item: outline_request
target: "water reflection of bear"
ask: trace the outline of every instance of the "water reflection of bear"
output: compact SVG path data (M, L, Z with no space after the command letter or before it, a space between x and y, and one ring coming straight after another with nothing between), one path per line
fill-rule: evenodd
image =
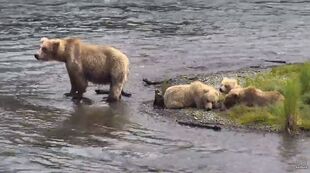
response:
M55 129L49 132L49 136L53 138L69 140L69 141L74 142L74 139L79 140L75 142L82 141L76 138L84 137L88 140L92 135L101 136L105 136L116 137L117 133L112 133L115 132L124 130L125 125L130 123L127 116L129 112L128 108L126 104L122 102L116 102L108 106L82 105L77 106L71 116L63 122L61 126L59 126Z

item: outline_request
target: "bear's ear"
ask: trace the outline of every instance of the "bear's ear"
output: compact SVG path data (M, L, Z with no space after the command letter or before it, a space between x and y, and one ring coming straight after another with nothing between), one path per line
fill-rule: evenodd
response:
M223 77L223 80L228 80L228 78L227 77Z
M43 43L43 42L48 40L48 38L46 37L42 37L40 40L41 43Z
M60 42L60 40L58 39L56 39L52 41L54 47L55 46L59 46Z
M53 51L58 50L60 44L60 40L56 39L57 40L52 40L52 45L51 43L52 49L55 50Z

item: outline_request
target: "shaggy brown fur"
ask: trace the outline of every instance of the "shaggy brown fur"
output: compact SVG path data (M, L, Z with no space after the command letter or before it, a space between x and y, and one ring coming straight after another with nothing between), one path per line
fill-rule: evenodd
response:
M178 85L169 87L165 92L164 97L164 101L165 107L173 109L176 109L188 107L192 107L203 108L209 110L213 108L217 103L219 99L219 93L217 90L210 86L198 81L195 81L190 84L182 85Z
M253 87L248 87L246 88L240 88L232 89L226 96L224 102L225 108L229 108L237 104L243 104L247 106L265 106L267 105L276 103L284 100L284 96L277 91L264 91L257 89Z
M44 61L55 60L65 63L69 76L71 84L71 89L70 93L66 93L67 96L72 96L75 98L81 99L88 85L88 81L97 84L110 84L110 88L108 101L118 101L121 96L121 92L126 81L127 81L129 70L129 61L126 55L117 49L109 46L97 45L93 45L84 43L78 39L71 38L61 39L55 39L41 38L41 46L37 54L34 55L36 59Z
M221 85L219 89L221 93L226 94L227 94L231 91L230 90L237 88L240 88L241 87L236 79L235 79L224 77L222 81L221 80Z

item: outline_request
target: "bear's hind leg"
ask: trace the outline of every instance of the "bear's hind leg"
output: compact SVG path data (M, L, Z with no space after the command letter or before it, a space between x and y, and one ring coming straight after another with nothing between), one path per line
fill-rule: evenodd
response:
M114 80L112 79L110 87L109 95L107 101L109 102L113 102L117 101L121 99L121 94L123 86L123 80Z
M171 101L173 102L169 103L169 105L167 105L168 108L173 109L178 109L185 108L184 104L181 102L175 101Z

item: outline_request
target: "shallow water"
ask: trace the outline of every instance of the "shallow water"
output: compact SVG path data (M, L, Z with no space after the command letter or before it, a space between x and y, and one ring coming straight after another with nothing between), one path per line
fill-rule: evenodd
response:
M264 59L283 60L290 62L302 62L309 59L310 31L310 1L246 0L235 1L231 0L158 0L154 1L130 0L80 1L66 0L62 1L16 0L0 0L0 112L1 116L0 127L0 172L237 172L308 172L309 169L295 169L299 164L310 164L310 138L301 136L297 139L288 138L281 135L243 132L226 130L219 132L178 126L171 118L158 115L150 115L141 110L141 103L153 99L153 88L143 86L142 78L161 79L175 76L179 74L208 73L226 70L234 70L255 65L271 65L264 63ZM85 96L93 101L92 105L77 105L63 95L70 87L64 64L52 62L46 63L36 61L33 55L39 46L39 39L44 36L51 37L76 36L93 43L109 44L121 49L129 56L131 64L130 80L125 89L133 93L132 98L125 98L118 104L109 105L102 101L102 96L95 95L94 90L98 87L91 84Z

